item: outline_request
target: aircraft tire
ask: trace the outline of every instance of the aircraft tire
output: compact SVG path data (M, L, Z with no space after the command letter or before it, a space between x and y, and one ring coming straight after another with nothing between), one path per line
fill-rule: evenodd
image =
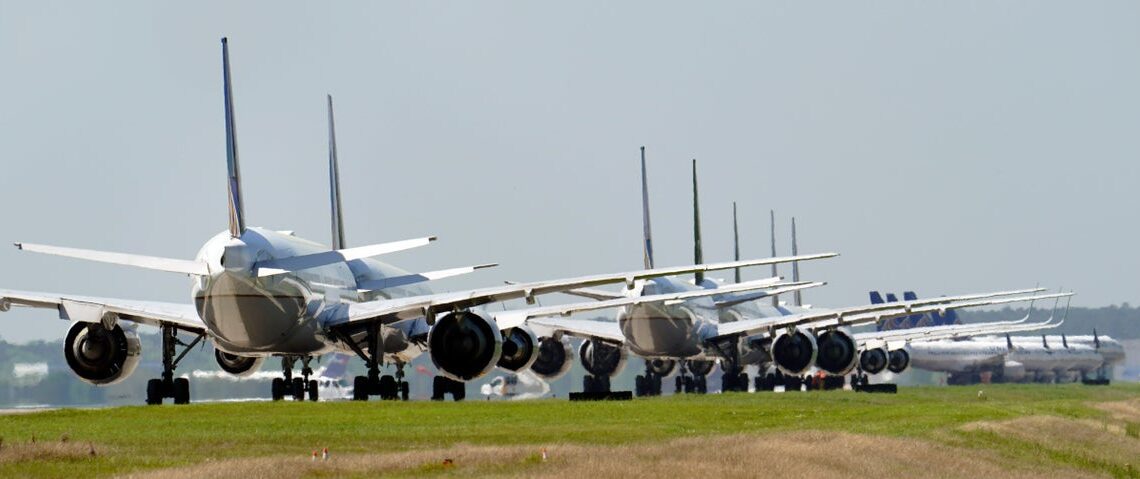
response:
M649 396L649 391L647 387L646 377L641 375L635 376L635 395L639 397Z
M147 381L146 404L151 405L161 405L163 400L162 387L162 379L151 379Z
M368 378L364 376L355 376L354 381L353 400L358 401L368 401Z
M446 378L439 376L435 376L433 379L432 395L431 400L436 401L442 401L445 397L447 390Z
M463 381L447 380L451 383L450 387L454 402L455 401L464 401L466 394L466 383L462 382Z
M393 400L397 398L397 385L393 376L389 375L384 375L379 378L379 392L382 400Z
M284 388L285 390L283 378L273 378L271 385L271 396L273 401L278 401L283 399L285 395Z
M291 385L291 390L292 396L295 401L303 401L305 398L305 394L304 387L305 383L302 378L293 378Z
M310 401L314 402L318 401L319 397L318 384L316 380L310 380L308 383L308 397Z
M190 400L190 395L189 380L186 378L177 378L173 380L174 404L189 404Z
M409 396L410 390L409 383L405 382L399 383L400 399L403 401L409 401Z
M696 378L695 377L694 386L695 391L699 394L707 394L707 376L701 376Z

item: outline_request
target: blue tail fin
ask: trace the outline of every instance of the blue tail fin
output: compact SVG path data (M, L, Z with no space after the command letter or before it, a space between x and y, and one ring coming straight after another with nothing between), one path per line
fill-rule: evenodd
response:
M904 323L904 327L908 328L912 328L918 326L920 321L923 319L924 315L922 314L913 314L906 318L906 320ZM912 291L907 291L903 293L903 297L904 301L914 301L918 299L916 293Z
M869 291L870 300L871 304L883 304L884 302L883 298L878 291Z

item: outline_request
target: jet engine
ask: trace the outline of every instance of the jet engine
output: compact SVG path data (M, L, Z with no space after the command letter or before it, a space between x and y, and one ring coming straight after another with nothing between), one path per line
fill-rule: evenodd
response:
M677 362L671 359L661 359L651 359L647 361L648 363L647 367L655 374L661 377L669 376L675 370Z
M1011 382L1017 382L1023 380L1027 374L1026 369L1023 363L1016 361L1008 360L1003 363L1001 376L1004 381Z
M69 330L64 343L64 352L67 364L80 379L91 384L106 385L118 383L130 375L138 365L141 357L141 345L137 334L133 331L124 330L119 324L108 330L102 323L77 323Z
M712 370L715 365L714 361L706 360L688 360L687 365L688 371L693 375L699 377L707 376Z
M819 335L817 340L818 350L815 364L820 369L834 375L844 375L854 369L858 357L856 341L847 332L837 329L826 331Z
M817 354L817 345L815 336L801 330L796 330L790 333L781 333L773 342L771 348L771 354L774 362L783 373L791 375L798 375L803 373L815 362Z
M450 378L462 381L473 379L489 372L499 361L502 349L502 337L499 329L494 320L472 311L459 311L448 314L437 320L428 337L431 358L437 369Z
M533 364L538 357L538 341L534 333L528 328L519 326L512 328L504 332L502 353L496 365L511 371L517 372L529 367Z
M627 359L627 353L624 347L615 346L592 340L585 340L579 348L579 359L586 370L594 376L607 377L616 375L623 369Z
M874 348L863 351L860 355L860 369L867 374L877 374L881 372L887 367L889 360L888 354L883 348Z
M232 375L240 377L248 377L258 370L264 361L265 357L250 357L231 354L220 350L215 349L215 358L217 363L222 370Z
M536 358L530 367L532 371L547 380L553 380L559 378L569 371L572 365L572 351L569 342L565 340L557 340L551 337L543 337L538 342Z
M901 373L908 369L910 362L910 353L905 349L890 350L889 355L888 370L894 373Z

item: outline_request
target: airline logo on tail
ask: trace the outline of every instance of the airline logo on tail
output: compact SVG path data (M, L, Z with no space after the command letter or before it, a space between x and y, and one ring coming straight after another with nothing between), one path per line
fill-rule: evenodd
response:
M884 320L876 325L876 330L881 331L907 329L918 327L950 325L955 324L961 324L957 311L950 309L944 315L937 312L933 312L926 314L917 314ZM885 297L878 291L870 291L869 296L871 304L881 304L898 302L897 296L892 293L886 293ZM903 301L914 301L918 299L917 294L912 291L903 292Z

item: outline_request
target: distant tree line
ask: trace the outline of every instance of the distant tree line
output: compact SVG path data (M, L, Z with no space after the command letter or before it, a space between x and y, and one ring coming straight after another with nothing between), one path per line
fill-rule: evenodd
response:
M1131 307L1128 302L1123 304L1097 308L1087 308L1071 307L1064 324L1057 328L1048 331L1048 334L1087 335L1092 334L1094 327L1099 334L1110 336L1115 339L1140 339L1140 308ZM968 310L959 311L960 318L966 323L1018 320L1027 314L1028 308L1006 308L990 311ZM1034 306L1030 321L1041 321L1049 317L1053 304ZM1056 313L1058 321L1064 314L1064 305L1062 304Z

